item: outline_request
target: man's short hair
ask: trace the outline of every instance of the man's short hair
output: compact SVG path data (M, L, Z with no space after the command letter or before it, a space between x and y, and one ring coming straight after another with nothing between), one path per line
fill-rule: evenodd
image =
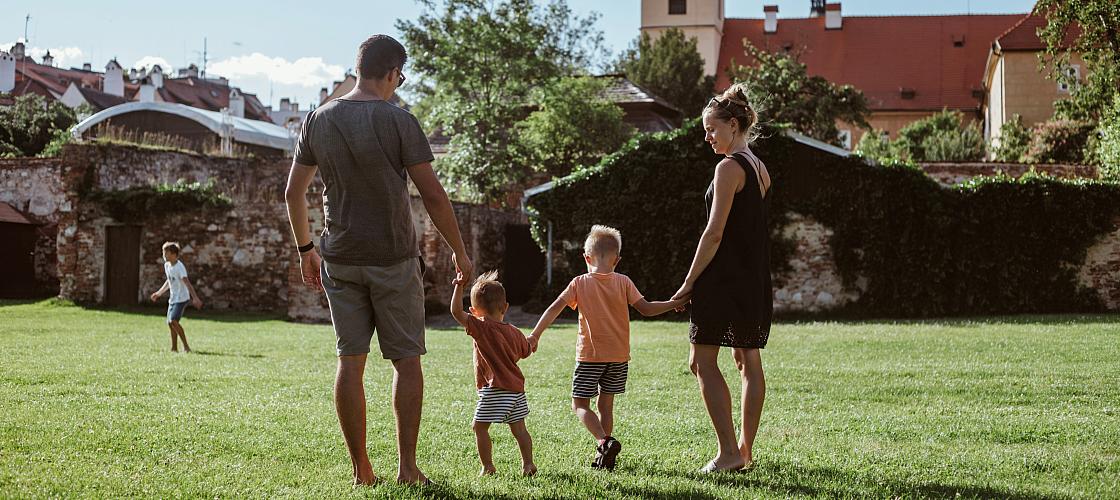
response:
M602 225L594 225L586 238L584 246L584 251L586 255L592 255L602 257L607 257L620 255L622 242L620 232L614 228Z
M407 58L406 51L403 45L388 35L378 34L368 38L360 45L357 56L356 67L360 77L364 79L383 79L393 68L403 68Z
M162 250L166 251L170 251L172 253L176 255L180 255L180 244L177 242L172 242L168 241L170 242L165 242L162 246Z
M506 293L502 284L497 280L498 274L496 270L482 274L477 279L471 289L471 301L472 307L483 310L489 313L496 313L506 302Z

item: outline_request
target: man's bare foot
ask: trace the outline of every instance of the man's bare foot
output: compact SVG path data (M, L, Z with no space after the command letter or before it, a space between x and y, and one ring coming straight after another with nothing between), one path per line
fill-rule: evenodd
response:
M535 476L538 470L535 464L529 464L523 467L523 476L528 477Z
M193 352L189 349L186 349L185 348L184 353L190 353Z
M378 481L378 479L372 471L372 466L368 463L362 466L359 466L355 473L353 480L353 484L356 486L374 486Z
M744 461L745 467L750 468L753 464L753 459L752 450L741 443L739 447L740 451L740 454Z
M176 353L180 352L177 350L179 349L173 349L175 348L171 349L171 352Z
M483 466L480 471L479 476L487 476L492 475L496 473L496 471L495 467L491 466Z
M398 475L396 480L398 484L407 485L426 485L431 484L429 480L418 468L410 471L400 470L398 471Z

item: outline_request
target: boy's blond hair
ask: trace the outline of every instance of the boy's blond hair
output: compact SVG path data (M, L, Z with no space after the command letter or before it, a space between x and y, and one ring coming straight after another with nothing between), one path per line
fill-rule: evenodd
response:
M592 255L604 258L620 255L622 243L620 233L617 229L603 225L593 225L585 241L584 250L585 255Z
M498 273L495 269L479 276L472 287L471 292L471 305L476 309L480 309L489 313L498 313L500 308L506 303L506 293L503 285L497 279Z
M178 242L173 242L169 241L162 244L162 251L169 251L176 255L180 255L181 247Z

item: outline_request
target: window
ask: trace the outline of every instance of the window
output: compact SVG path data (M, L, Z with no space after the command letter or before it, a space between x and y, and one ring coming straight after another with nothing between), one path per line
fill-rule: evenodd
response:
M841 129L838 134L838 138L840 142L845 149L851 149L852 140L851 131L848 129Z
M1074 86L1080 81L1080 66L1075 64L1067 66L1063 69L1062 73L1059 77L1058 90L1062 93L1069 93Z
M669 0L669 15L681 15L686 14L686 0Z

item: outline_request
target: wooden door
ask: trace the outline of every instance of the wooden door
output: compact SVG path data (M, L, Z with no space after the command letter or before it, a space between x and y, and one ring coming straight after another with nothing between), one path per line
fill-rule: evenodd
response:
M105 280L106 284L105 303L109 305L137 305L139 294L140 243L141 226L106 226L106 247Z

